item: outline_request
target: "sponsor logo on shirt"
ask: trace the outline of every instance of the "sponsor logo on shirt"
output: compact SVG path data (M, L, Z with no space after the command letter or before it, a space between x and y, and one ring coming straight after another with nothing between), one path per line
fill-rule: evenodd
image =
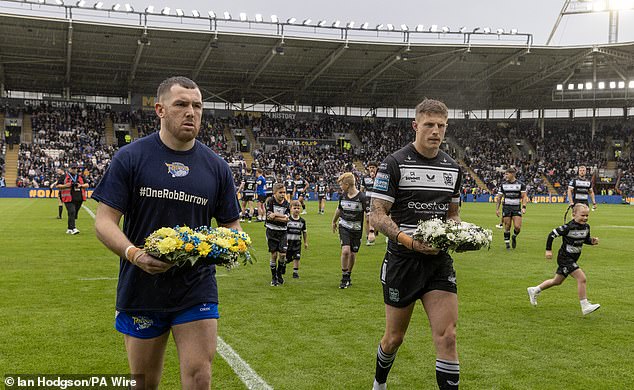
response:
M190 168L184 164L179 162L173 162L171 163L165 163L168 169L168 173L174 178L179 177L184 177L188 175Z
M416 176L416 172L415 171L411 171L410 170L409 175L405 176L404 179L405 180L409 182L414 183L421 181L421 177L420 176Z
M449 204L444 203L432 202L419 202L411 201L406 204L409 209L422 210L447 211L449 210Z
M381 191L388 191L390 175L386 173L377 173L376 177L375 177L373 189L376 191L376 190Z

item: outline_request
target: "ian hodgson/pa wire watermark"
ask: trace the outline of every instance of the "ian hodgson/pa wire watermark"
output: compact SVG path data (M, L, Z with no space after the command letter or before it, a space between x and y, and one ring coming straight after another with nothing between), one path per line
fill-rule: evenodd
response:
M71 389L129 389L135 386L139 378L135 379L126 374L5 374L4 379L5 389L58 389L62 390Z

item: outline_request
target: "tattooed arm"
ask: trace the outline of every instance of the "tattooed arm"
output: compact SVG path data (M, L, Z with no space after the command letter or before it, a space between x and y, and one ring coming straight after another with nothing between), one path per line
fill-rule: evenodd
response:
M459 203L453 202L449 205L448 215L447 213L447 219L449 219L453 220L457 222L461 222L461 219L459 214L460 210L460 208Z
M414 239L406 234L400 231L399 228L389 216L389 212L392 206L392 203L387 201L372 197L370 217L370 224L384 234L393 241L397 241L408 249L426 254L433 255L440 252L436 249L432 248L425 243Z

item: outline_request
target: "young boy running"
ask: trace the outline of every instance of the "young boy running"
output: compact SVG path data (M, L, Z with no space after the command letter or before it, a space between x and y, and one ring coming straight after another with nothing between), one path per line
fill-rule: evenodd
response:
M589 314L600 308L600 304L593 304L588 301L586 294L586 276L582 269L578 266L577 262L580 256L583 244L598 245L600 239L590 236L590 227L587 223L589 212L589 206L578 202L573 208L573 220L568 223L553 230L548 236L545 255L546 259L552 259L552 245L554 238L561 236L563 241L557 257L558 268L554 277L544 281L539 285L535 287L528 287L527 290L530 302L533 306L537 306L537 296L544 290L562 284L568 275L572 275L577 281L577 289L583 316Z

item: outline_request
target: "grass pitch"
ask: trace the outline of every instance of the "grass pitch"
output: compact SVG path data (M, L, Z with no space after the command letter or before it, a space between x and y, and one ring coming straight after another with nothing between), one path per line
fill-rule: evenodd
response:
M588 277L588 299L602 305L600 310L586 317L581 316L574 279L540 294L538 307L530 307L525 289L553 275L557 262L543 258L547 233L562 222L565 205L529 205L516 251L505 251L501 231L492 227L498 222L492 204L464 203L461 218L494 229L494 242L492 250L454 254L459 290L458 348L461 360L461 389L627 389L634 381L631 334L634 330L632 264L634 224L634 207L604 204L589 216L593 235L601 238L600 246L585 246L579 263ZM362 246L353 273L353 287L339 291L340 268L338 236L329 230L335 203L329 203L326 215L317 215L317 203L308 203L309 250L303 250L299 281L289 277L284 287L269 287L270 275L263 224L243 224L244 229L253 236L258 262L252 266L218 273L220 308L219 335L274 389L370 389L374 372L376 348L385 324L379 271L385 248L383 235L374 247ZM79 236L65 235L66 219L56 220L56 200L4 199L0 201L0 373L126 373L128 369L122 336L113 329L118 260L95 239L92 218L82 209L78 222ZM422 305L418 304L404 344L400 349L388 381L390 389L436 389L433 345ZM244 385L218 354L213 367L213 389L245 389ZM161 389L180 388L176 349L169 343ZM90 200L85 204L94 211L96 203Z

